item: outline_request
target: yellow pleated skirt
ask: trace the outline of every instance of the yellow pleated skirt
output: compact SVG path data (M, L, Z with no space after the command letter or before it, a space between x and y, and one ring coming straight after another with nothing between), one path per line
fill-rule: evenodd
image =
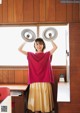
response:
M53 98L52 87L50 83L32 83L30 86L29 92L28 105L28 109L34 112L37 111L45 112L49 112L52 111L52 110L54 106Z

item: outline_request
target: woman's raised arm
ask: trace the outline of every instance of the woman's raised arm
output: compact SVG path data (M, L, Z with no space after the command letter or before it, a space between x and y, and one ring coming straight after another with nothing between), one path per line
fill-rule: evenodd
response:
M56 45L50 35L50 40L52 44L53 48L50 50L51 56L57 48L57 45Z
M23 51L23 48L26 43L24 43L26 42L22 43L18 49L19 51L25 55L27 55L27 53L24 49Z

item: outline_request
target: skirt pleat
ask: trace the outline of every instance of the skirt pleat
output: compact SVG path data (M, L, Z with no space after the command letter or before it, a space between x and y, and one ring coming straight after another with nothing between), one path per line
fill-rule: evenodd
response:
M28 103L28 109L29 109L34 112L37 111L45 112L49 112L52 111L52 110L54 106L53 98L52 87L50 83L34 83L30 84L29 94Z

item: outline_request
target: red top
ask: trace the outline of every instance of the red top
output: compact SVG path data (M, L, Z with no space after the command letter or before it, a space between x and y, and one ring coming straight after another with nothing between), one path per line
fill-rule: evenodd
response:
M36 53L28 52L27 58L28 58L29 73L29 78L28 76L29 80L28 78L28 84L30 84L36 82L49 82L54 83L54 80L52 76L51 64L49 63L51 63L52 55L51 56L50 52L42 53L44 52L40 53Z

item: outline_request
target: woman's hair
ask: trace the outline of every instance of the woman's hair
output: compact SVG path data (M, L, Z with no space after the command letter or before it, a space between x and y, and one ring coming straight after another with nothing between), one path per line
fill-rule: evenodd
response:
M38 42L39 44L43 44L43 48L42 51L44 51L45 48L46 48L46 46L44 40L42 38L38 38L35 40L34 47L35 49L37 49L35 48L35 43L37 43ZM37 50L36 51L37 51Z

